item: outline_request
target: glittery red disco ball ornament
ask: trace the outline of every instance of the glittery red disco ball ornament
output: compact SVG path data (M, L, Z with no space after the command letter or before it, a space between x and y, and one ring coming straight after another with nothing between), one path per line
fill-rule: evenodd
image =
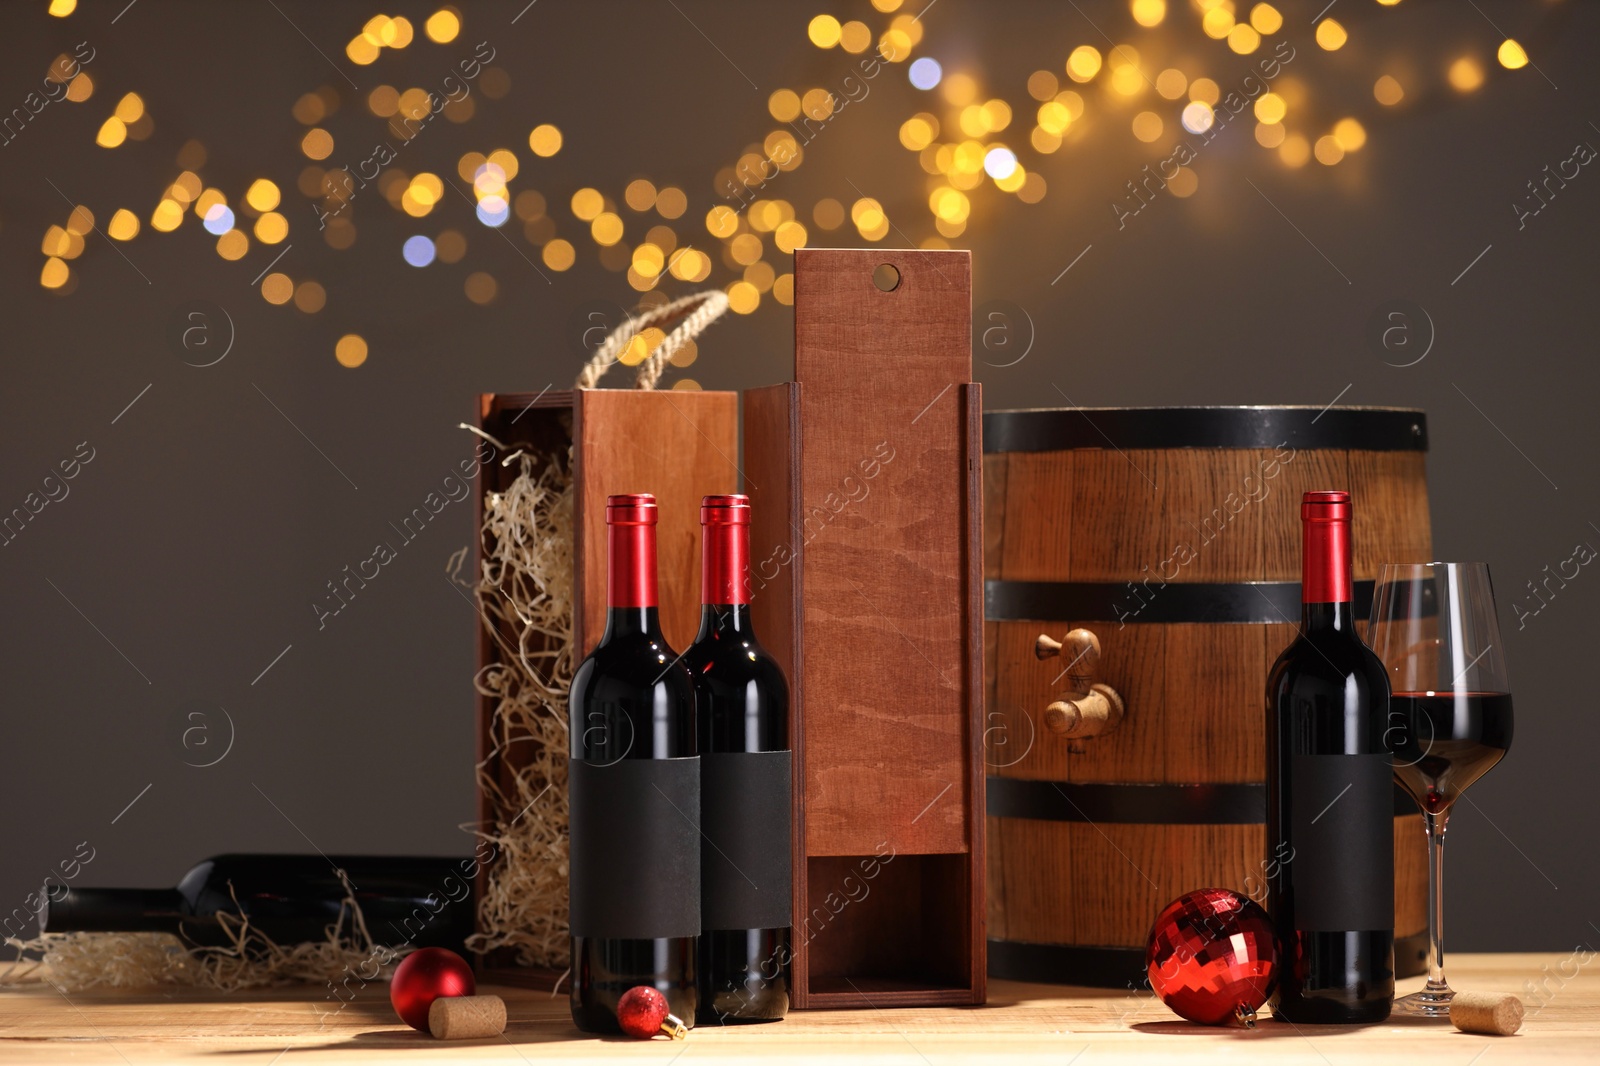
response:
M1166 906L1155 921L1146 948L1146 964L1151 987L1166 1005L1188 1021L1211 1025L1235 1022L1253 1026L1256 1010L1266 1002L1273 989L1277 957L1272 927L1266 912L1254 902L1231 890L1211 888L1189 892Z
M618 1022L624 1033L639 1038L648 1039L663 1032L675 1039L684 1039L688 1030L681 1019L670 1013L667 1000L657 989L647 986L637 986L628 990L619 998L617 1010Z
M475 979L469 964L457 954L444 948L431 947L418 950L406 956L397 967L391 980L390 991L391 1004L402 1021L414 1028L425 1032L429 1031L429 1011L434 1000L438 998L475 995Z

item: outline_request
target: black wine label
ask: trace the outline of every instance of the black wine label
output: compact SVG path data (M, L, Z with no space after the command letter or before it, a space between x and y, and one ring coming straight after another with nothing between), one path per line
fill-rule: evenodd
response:
M699 757L668 759L624 759L607 765L573 758L569 763L570 849L569 914L572 935L608 939L647 939L697 936L700 932L701 838L698 822L701 803L701 763Z
M1389 754L1291 756L1290 816L1292 852L1287 858L1296 929L1310 932L1393 930L1394 923L1393 806L1392 764Z
M702 755L702 921L706 930L789 928L792 923L792 753L788 751L736 753L714 753Z

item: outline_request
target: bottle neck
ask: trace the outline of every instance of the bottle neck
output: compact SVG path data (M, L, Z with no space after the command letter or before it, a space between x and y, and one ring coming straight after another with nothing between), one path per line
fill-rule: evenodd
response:
M709 638L715 633L737 635L746 639L754 639L750 609L747 603L708 603L703 603L697 642Z
M744 606L748 604L749 595L746 577L749 567L749 524L741 522L705 522L702 526L703 557L702 564L702 603L708 607L715 605Z
M177 889L73 888L61 900L48 900L40 913L40 931L57 932L106 932L165 931L177 933L185 916L183 897Z
M1306 520L1303 527L1302 614L1301 628L1303 632L1353 631L1353 587L1350 524L1347 518L1334 520Z
M613 523L608 525L608 612L607 635L657 632L659 628L658 615L656 528L653 523Z

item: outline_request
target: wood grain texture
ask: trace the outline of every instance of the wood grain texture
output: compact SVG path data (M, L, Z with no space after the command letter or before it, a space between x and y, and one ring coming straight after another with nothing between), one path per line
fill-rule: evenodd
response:
M574 464L576 483L574 518L579 535L575 545L575 631L579 636L579 658L591 651L604 632L606 609L606 532L604 510L607 495L646 492L655 494L658 505L657 551L661 625L668 644L681 652L697 633L700 609L700 571L699 508L703 495L738 492L742 483L738 466L738 394L732 392L587 389L576 392L573 407Z
M757 561L770 543L787 564L752 600L756 624L791 646L777 655L792 668L797 796L797 927L820 912L840 870L888 845L898 858L872 899L845 912L830 937L802 938L792 971L795 1007L981 1002L984 994L983 705L983 529L980 389L970 379L970 263L966 252L838 251L807 249L796 253L796 384L747 394L745 438L751 481L787 482L785 510L753 508ZM899 285L886 293L872 283L873 270L887 261L899 270Z
M1139 609L1173 583L1298 581L1301 561L1300 496L1313 489L1349 488L1355 503L1355 577L1370 580L1381 562L1429 558L1430 539L1423 453L1293 449L1119 450L1114 446L1063 451L987 455L990 474L1004 470L1004 490L990 485L986 573L997 580L1127 583L1120 619L1058 618L989 622L986 690L991 775L1050 781L1183 784L1260 783L1265 775L1264 684L1269 668L1294 635L1296 618L1262 625L1141 622ZM1183 891L1212 884L1246 890L1246 878L1260 875L1263 826L1099 825L990 818L990 935L1019 942L1140 947L1158 908ZM1041 632L1057 639L1079 625L1096 633L1102 648L1096 679L1118 690L1128 711L1118 731L1071 745L1042 727L1042 711L1068 687L1061 659L1036 659L1033 644ZM1426 926L1426 855L1418 815L1396 818L1396 929L1399 936L1418 935ZM999 759L993 737L1028 738Z
M789 1064L848 1062L971 1064L1114 1061L1129 1066L1247 1066L1251 1064L1416 1066L1420 1063L1482 1064L1591 1063L1600 1040L1600 968L1575 966L1572 955L1553 954L1450 955L1451 983L1462 990L1513 993L1524 998L1527 1018L1519 1035L1507 1038L1461 1034L1450 1026L1400 1021L1365 1027L1293 1027L1264 1017L1254 1032L1193 1026L1177 1018L1146 990L1082 989L995 980L987 1007L965 1010L890 1008L874 1011L809 1011L769 1025L698 1027L678 1046L662 1038L648 1043L587 1037L573 1029L565 996L485 984L478 989L505 999L509 1023L503 1037L446 1044L402 1025L391 1012L384 983L367 985L343 1008L320 987L306 986L223 995L172 989L138 993L99 991L61 995L45 986L0 994L0 1055L9 1066L72 1062L103 1066L185 1063L404 1063L427 1066L446 1063L659 1062L687 1049L685 1061L770 1062ZM1421 989L1421 977L1399 982L1401 994Z

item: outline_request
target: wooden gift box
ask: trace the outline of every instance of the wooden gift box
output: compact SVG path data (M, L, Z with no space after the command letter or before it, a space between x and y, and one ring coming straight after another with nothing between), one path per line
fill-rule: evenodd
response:
M796 1009L981 1004L985 994L982 715L981 395L970 377L970 258L966 251L802 250L795 257L796 381L746 392L744 404L747 492L752 496L752 610L758 633L790 677L795 778L795 926L790 999Z
M683 651L697 633L700 610L700 505L703 495L738 492L738 393L721 391L662 391L631 389L585 389L561 392L481 394L477 424L487 434L510 447L571 460L574 483L574 523L579 532L574 545L574 665L592 649L603 634L606 618L606 568L605 497L615 493L652 492L658 499L658 582L662 630L671 647ZM508 949L499 949L476 960L485 979L549 987L560 972L519 966ZM481 531L485 495L505 489L516 475L516 465L504 466L497 460L480 465L477 519ZM490 633L479 619L476 654L480 671L503 659L502 645L517 647L517 632ZM490 753L494 697L479 695L477 705L477 755L480 763ZM477 818L489 827L518 813L498 810L491 796L479 790ZM512 766L500 765L497 779L509 783ZM551 785L565 791L565 780ZM567 920L562 899L560 921Z

